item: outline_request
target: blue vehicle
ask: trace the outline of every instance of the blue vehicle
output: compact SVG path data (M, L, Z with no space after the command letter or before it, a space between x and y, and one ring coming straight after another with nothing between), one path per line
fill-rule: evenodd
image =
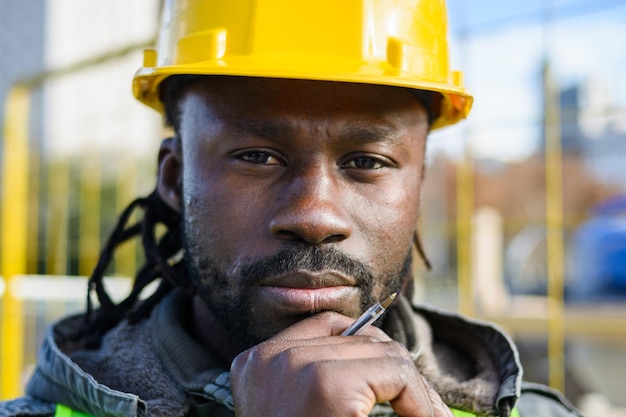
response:
M603 202L593 209L594 216L584 223L577 229L572 237L569 260L569 273L566 292L569 301L595 301L626 300L626 195Z

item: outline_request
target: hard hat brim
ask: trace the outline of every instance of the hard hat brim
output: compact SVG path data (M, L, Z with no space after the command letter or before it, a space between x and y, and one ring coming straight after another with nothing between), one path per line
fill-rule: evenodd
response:
M136 73L133 82L133 93L138 100L159 112L163 113L163 106L159 98L159 86L164 79L173 75L221 75L315 80L384 85L403 87L413 89L439 92L443 97L440 115L432 124L431 130L454 124L468 115L473 103L473 98L469 90L449 82L435 82L421 79L413 74L405 73L387 65L371 65L362 63L333 61L331 66L320 60L305 63L302 59L294 60L287 57L274 57L270 62L252 61L243 58L239 63L236 59L202 62L190 64L155 67L142 67ZM298 62L297 67L289 63ZM334 68L327 72L326 68Z

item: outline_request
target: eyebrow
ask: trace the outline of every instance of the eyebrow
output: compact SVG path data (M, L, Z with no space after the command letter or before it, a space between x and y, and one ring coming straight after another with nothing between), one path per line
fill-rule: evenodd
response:
M267 120L245 119L237 119L235 125L238 130L264 139L282 139L287 138L292 130L290 123L288 122L277 120Z
M394 143L399 139L399 130L392 124L384 123L373 125L360 125L348 124L338 129L334 136L341 141L358 143L362 144L383 142ZM253 135L260 138L272 140L279 139L287 139L294 133L295 129L293 123L287 120L269 120L247 119L237 119L235 123L237 130Z
M392 125L388 124L376 124L378 125L362 126L363 125L356 126L352 125L344 127L338 132L337 137L343 140L352 142L365 143L390 142L393 143L397 141L399 137L398 129Z

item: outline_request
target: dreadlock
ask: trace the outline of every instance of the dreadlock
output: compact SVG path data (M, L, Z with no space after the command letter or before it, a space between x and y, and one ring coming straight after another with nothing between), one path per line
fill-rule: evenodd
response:
M155 189L149 196L135 199L121 214L101 253L97 264L88 282L86 322L77 337L81 338L86 348L98 348L104 334L125 318L131 323L135 323L149 316L153 308L175 287L192 290L191 283L187 276L182 258L182 243L180 225L180 215L166 204ZM137 272L130 294L122 301L116 304L107 293L103 280L104 274L110 264L116 248L126 241L137 236L141 236L146 262ZM181 97L199 78L198 76L182 75L169 77L161 84L159 97L164 106L165 124L178 133L180 118L178 106ZM139 303L139 297L145 287L156 280L161 280L154 293ZM142 209L144 213L143 219L132 225L128 225L129 219L136 209ZM160 223L167 229L161 236L157 236L157 227ZM94 309L92 298L94 291L100 305L99 309Z
M192 291L191 283L187 276L182 258L182 247L180 215L166 204L155 189L149 196L135 199L121 214L115 227L105 245L88 283L86 323L78 336L87 348L98 348L104 334L125 318L131 323L135 323L149 316L153 308L175 287ZM103 282L103 277L113 257L115 249L124 242L141 235L146 261L137 273L130 293L125 299L117 304L113 302L107 292ZM167 77L160 86L159 97L164 106L165 125L173 128L177 135L180 119L178 106L181 96L201 77L189 75ZM161 279L155 293L138 303L142 290L151 283ZM142 209L144 213L143 219L132 225L128 225L129 218L136 209ZM100 304L100 309L94 310L91 295L94 291ZM158 224L164 225L166 230L160 237L156 236Z
M104 334L126 317L130 323L135 323L148 316L155 305L169 292L175 287L191 289L191 285L184 268L182 260L182 247L179 215L163 201L155 189L149 196L135 199L121 214L115 227L102 250L97 264L88 282L86 323L80 336L84 339L85 347L92 348L98 347ZM141 235L146 260L144 265L138 271L130 294L122 301L116 304L109 296L104 285L103 276L113 257L114 250L121 244L133 237ZM146 286L157 279L161 280L155 292L144 300L138 303L139 295ZM132 225L128 225L129 218L138 207L144 210L143 219ZM95 292L100 305L100 309L94 310L91 293ZM161 236L157 236L157 226L160 224L164 225L166 229Z

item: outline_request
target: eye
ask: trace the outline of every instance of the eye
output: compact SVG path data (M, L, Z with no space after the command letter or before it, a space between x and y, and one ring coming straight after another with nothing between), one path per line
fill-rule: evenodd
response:
M237 154L235 157L239 159L252 164L263 165L284 165L282 161L268 152L257 150L252 151L248 151Z
M390 164L379 158L368 156L358 156L344 162L342 165L343 168L349 168L365 170L375 170L383 168L388 166Z

